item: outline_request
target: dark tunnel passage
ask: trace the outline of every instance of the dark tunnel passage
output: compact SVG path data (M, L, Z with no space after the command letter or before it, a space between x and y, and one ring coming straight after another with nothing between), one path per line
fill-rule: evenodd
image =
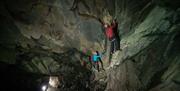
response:
M179 91L180 87L180 0L0 0L0 53L1 91L72 91Z

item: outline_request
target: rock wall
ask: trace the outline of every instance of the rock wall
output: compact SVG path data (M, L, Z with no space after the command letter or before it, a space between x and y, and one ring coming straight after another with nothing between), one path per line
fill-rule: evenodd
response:
M0 64L4 73L7 67L3 68L5 65L10 64L28 73L18 73L22 78L27 76L23 74L33 74L33 81L36 80L36 84L41 83L43 77L49 75L55 75L53 74L64 76L63 83L61 90L66 91L84 91L86 90L99 91L103 90L112 91L178 91L179 87L179 19L180 15L179 2L178 0L28 0L24 1L20 0L0 0L0 18L1 22L0 27L1 31L0 32ZM103 21L103 17L110 14L114 18L116 18L119 24L118 28L121 39L121 47L123 50L112 56L112 61L110 66L105 63L107 71L102 75L96 72L95 75L99 75L97 78L103 77L104 83L100 83L103 81L98 81L92 84L90 83L92 79L90 79L93 73L90 69L82 67L82 57L87 60L87 56L80 50L84 48L91 50L96 50L103 51L106 38L105 39L104 31L98 19L99 18ZM34 87L34 84L31 78L25 80ZM15 74L12 66L11 73ZM22 80L21 84L25 84ZM21 77L16 79L21 80Z
M148 15L144 18L142 22L134 27L134 33L126 37L122 38L121 43L121 45L122 51L117 54L119 55L113 55L113 57L111 67L109 70L108 81L106 91L178 91L178 90L180 86L178 83L179 76L179 72L176 70L179 70L179 65L178 61L179 55L179 47L176 46L179 45L179 18L176 17L179 16L179 9L174 9L167 7L157 6L155 5Z

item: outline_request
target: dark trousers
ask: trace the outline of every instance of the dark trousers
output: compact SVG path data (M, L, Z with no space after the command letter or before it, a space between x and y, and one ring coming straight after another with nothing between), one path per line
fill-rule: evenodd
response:
M111 44L110 45L110 52L113 53L120 49L119 46L117 38L114 38L110 40Z
M95 67L98 71L99 72L100 71L99 67L99 63L101 63L101 67L103 71L104 70L103 63L100 57L96 63L95 61L93 67L94 65L94 69Z

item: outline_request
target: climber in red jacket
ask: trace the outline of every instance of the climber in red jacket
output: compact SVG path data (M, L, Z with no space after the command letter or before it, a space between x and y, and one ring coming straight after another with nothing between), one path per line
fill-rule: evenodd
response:
M118 47L118 43L117 38L114 31L114 28L117 26L116 23L112 23L111 25L106 24L104 25L105 29L106 36L109 40L111 43L110 47L111 51L110 50L111 54L112 54L118 50L119 48Z
M119 43L120 41L120 39L118 35L118 24L115 19L113 21L110 25L106 24L103 22L102 21L100 18L98 19L99 21L103 26L105 30L105 32L104 32L106 36L111 43L110 47L111 51L110 50L111 54L112 54L118 50L120 49Z

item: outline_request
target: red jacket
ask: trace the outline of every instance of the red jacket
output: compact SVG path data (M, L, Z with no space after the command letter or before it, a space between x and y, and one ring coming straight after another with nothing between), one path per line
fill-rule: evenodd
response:
M113 25L107 27L106 30L106 34L107 38L111 39L115 36L114 31L115 26L116 28L116 23L111 24Z
M105 33L107 38L110 40L115 36L114 30L117 26L117 23L112 23L112 25L107 27L106 29L105 27ZM103 26L105 25L104 21L103 23L102 20L100 18L98 19Z
M113 28L114 27L110 26L106 28L106 35L108 39L112 39L114 36Z

